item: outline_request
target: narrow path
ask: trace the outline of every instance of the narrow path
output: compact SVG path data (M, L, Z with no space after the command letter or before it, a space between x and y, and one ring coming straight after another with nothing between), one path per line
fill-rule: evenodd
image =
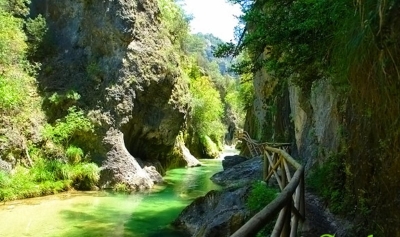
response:
M346 237L346 225L349 225L343 220L341 220L330 212L323 203L321 199L313 193L306 191L305 195L306 211L306 221L303 228L302 237L318 237L324 234L328 234L335 235L335 237Z

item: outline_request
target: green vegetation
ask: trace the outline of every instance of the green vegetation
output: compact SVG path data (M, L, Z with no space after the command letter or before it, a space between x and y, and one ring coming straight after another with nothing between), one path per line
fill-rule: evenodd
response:
M29 88L29 85L32 80L27 73L24 72L27 62L25 59L25 53L28 47L25 41L26 37L22 30L22 21L14 17L0 8L0 109L3 113L10 114L17 111L16 110L19 105L20 107L22 102L26 101L27 97L26 95Z
M190 88L190 97L189 101L190 111L189 125L185 137L185 141L193 154L198 157L217 157L222 147L225 135L230 121L235 120L235 125L239 127L243 126L244 120L244 108L246 103L242 102L242 97L239 92L240 90L249 91L250 82L244 86L241 85L235 74L229 71L230 61L228 58L215 58L212 52L213 47L223 42L221 40L209 34L197 34L193 35L189 34L189 25L190 17L186 16L183 11L174 1L168 0L159 0L160 11L165 33L169 36L173 46L172 52L167 53L179 54L181 67L181 72L188 81Z
M263 182L256 182L252 184L252 188L248 197L247 200L246 204L249 210L254 213L257 213L276 198L278 192L279 191L275 189L270 187L265 183Z
M10 173L0 172L0 200L4 201L50 194L74 188L83 189L92 189L96 184L99 178L99 169L94 163L87 163L84 153L85 144L93 134L93 125L84 115L83 111L75 107L68 101L80 99L78 94L72 92L63 97L55 94L48 99L53 105L53 110L68 109L67 114L55 121L53 125L46 124L45 117L40 108L42 99L36 92L36 82L34 77L39 67L27 59L37 57L47 30L46 22L40 14L36 19L24 18L19 18L28 14L27 1L22 1L0 1L0 110L2 115L0 119L0 152L1 158L14 165L15 169Z
M344 201L345 197L343 192L340 191L343 189L344 181L344 168L343 157L335 156L331 156L331 158L320 167L316 168L310 176L308 176L307 181L308 186L310 187L328 202L330 206L330 210L334 213L339 213L343 211L346 203Z
M242 30L244 34L238 46L231 44L221 45L216 53L218 55L237 54L244 50L248 52L250 56L247 60L243 60L234 67L239 73L248 72L255 72L261 68L265 68L269 72L277 79L283 81L290 77L293 77L293 81L303 89L307 91L311 89L311 84L314 80L327 76L327 68L329 60L327 52L332 51L332 40L340 21L348 6L344 1L333 1L329 0L315 1L293 1L267 0L254 2L246 0L232 0L231 2L239 3L243 6L244 14L241 19L248 24ZM252 26L254 26L254 30L246 30Z
M45 19L42 15L38 15L37 17L33 19L29 18L25 23L26 32L28 45L29 47L28 51L28 55L32 58L36 56L43 56L41 57L45 56L40 54L38 51L43 45L46 34L48 29L46 23Z
M55 125L47 125L44 130L44 137L66 147L72 142L75 142L85 136L89 136L93 135L93 126L90 120L84 116L84 111L78 110L75 106L68 108L68 114L62 119L56 120Z
M172 0L158 0L158 5L160 9L162 20L163 27L165 35L168 35L171 41L175 47L175 49L182 49L184 42L188 36L189 32L189 22L190 18L186 16L181 8Z
M94 164L90 163L86 164L80 163L75 165L71 165L55 160L37 160L32 168L28 169L20 166L16 169L14 174L8 174L0 171L0 201L6 201L52 194L67 190L73 187L87 190L93 188L98 181L99 177L98 167Z
M274 188L269 187L266 183L262 182L258 181L260 182L253 182L251 190L249 195L247 198L246 205L249 210L254 214L260 211L271 202L275 199L278 193L278 190ZM262 229L257 235L257 237L265 236L268 234L272 233L273 227L274 229L275 222L271 222Z
M127 184L123 183L117 183L113 188L113 189L115 192L124 193L129 193L130 191L130 190Z
M280 128L278 119L283 120L282 111L276 110L284 99L289 84L294 84L301 89L302 104L308 104L312 88L317 80L328 79L340 97L341 114L344 133L342 139L348 149L337 159L333 159L315 171L309 182L321 192L333 210L344 214L354 220L355 227L354 232L358 237L372 232L384 236L396 235L399 231L399 214L392 211L400 208L398 192L393 191L399 186L400 176L396 174L400 168L398 146L400 138L400 109L398 105L400 84L400 65L399 28L400 1L383 1L370 0L362 1L302 0L298 1L274 0L251 1L247 0L229 0L241 5L244 13L242 17L242 33L237 36L240 42L236 45L231 43L221 45L215 53L219 56L227 56L248 53L250 58L239 61L232 68L239 73L254 73L263 69L270 77L268 90L263 98L272 109L267 114L267 119L272 121L272 126L261 133L266 134ZM264 135L263 140L285 135L278 133L271 135Z
M213 87L211 82L208 77L203 76L198 78L192 79L190 85L190 90L193 97L192 100L192 124L197 133L198 133L207 149L211 149L211 144L213 143L209 141L210 137L214 142L220 142L225 130L224 126L221 121L223 110L223 105L220 99L220 96L217 90Z

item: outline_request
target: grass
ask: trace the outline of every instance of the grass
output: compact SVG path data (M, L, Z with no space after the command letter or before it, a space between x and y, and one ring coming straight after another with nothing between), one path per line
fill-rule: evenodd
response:
M96 164L90 163L81 163L74 165L67 164L54 160L38 160L30 170L22 167L17 167L14 173L10 174L0 171L0 201L7 201L19 199L53 194L68 190L74 187L78 189L90 189L97 184L99 177L99 170Z

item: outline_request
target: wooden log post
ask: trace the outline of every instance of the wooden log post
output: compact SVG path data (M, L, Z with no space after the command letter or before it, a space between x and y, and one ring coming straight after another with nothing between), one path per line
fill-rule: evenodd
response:
M279 237L281 234L283 227L285 223L286 206L280 212L276 222L273 230L271 234L271 237Z
M265 152L266 152L268 151L264 151L263 156L263 180L266 181L268 174L270 166L271 165L269 161L267 156L266 156Z
M292 197L288 199L286 203L285 214L284 226L282 230L281 237L289 237L291 232L291 215L292 201Z

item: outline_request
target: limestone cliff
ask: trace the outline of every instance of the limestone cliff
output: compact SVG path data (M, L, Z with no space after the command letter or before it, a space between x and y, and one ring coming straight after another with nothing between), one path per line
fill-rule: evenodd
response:
M263 141L290 142L292 143L291 151L294 157L302 158L307 171L317 163L322 163L333 153L338 153L340 142L340 129L341 117L339 113L339 104L338 95L328 79L315 81L311 90L308 94L288 81L289 86L284 86L281 93L272 93L275 88L276 82L264 72L258 72L254 78L255 92L256 98L252 107L248 113L246 120L245 130L249 131L253 137Z
M314 83L310 95L306 95L297 87L293 85L289 87L291 115L295 130L295 141L299 156L303 158L306 166L306 171L317 163L322 164L331 154L339 152L340 138L340 129L341 117L339 114L339 104L338 95L331 85L329 80L319 80Z
M92 154L102 166L102 186L107 187L123 182L133 189L150 188L153 184L151 178L142 168L146 165L155 165L160 172L173 165L184 165L184 160L177 156L171 156L175 146L177 136L182 127L186 114L186 104L180 100L187 90L187 86L181 79L176 56L168 51L172 45L162 29L159 10L156 0L137 0L133 1L119 0L100 1L84 0L73 1L69 0L50 1L46 0L33 0L31 6L33 14L45 15L49 28L48 50L52 53L43 61L43 69L39 79L40 88L44 94L58 93L63 95L72 90L80 94L81 98L76 103L84 109L97 126L96 132L98 137L92 146ZM50 105L43 103L51 119L56 119L58 112L53 111Z
M244 8L246 25L241 47L249 50L256 70L258 66L266 68L269 73L264 75L262 70L255 74L256 97L246 128L254 138L272 141L279 137L294 144L291 154L304 162L307 171L317 168L308 183L316 188L327 201L329 208L344 215L354 223L352 234L359 236L372 234L382 236L399 236L399 212L393 211L400 209L400 193L395 191L399 186L399 148L400 132L399 81L400 49L399 45L400 1L391 1L383 3L372 0L360 2L352 6L345 1L335 1L334 5L329 1L300 5L296 1L286 4L272 4L268 1L258 1L250 7ZM266 93L271 86L275 91L271 94ZM284 135L285 131L279 128L287 129L289 137ZM286 107L288 98L290 107Z

